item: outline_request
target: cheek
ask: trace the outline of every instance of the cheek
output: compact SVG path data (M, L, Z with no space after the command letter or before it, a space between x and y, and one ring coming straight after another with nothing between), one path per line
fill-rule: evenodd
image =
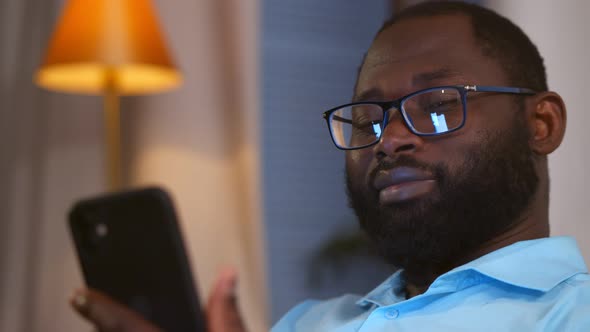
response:
M501 132L480 128L477 129L474 128L457 138L451 148L449 146L442 163L446 168L450 177L465 177L465 173L470 172L473 168L485 166L481 164L489 161L484 157L490 154L493 150L497 148L500 143L493 139L506 134Z
M468 101L467 108L468 106L466 123L464 129L466 131L480 134L487 132L502 132L512 125L520 113L520 107L514 100L512 96L500 95L489 98L484 98L473 101Z
M368 176L368 170L372 159L372 155L367 148L362 150L358 150L348 151L346 154L346 171L350 179L355 185L359 185L360 182Z
M476 151L482 148L482 134L466 131L459 131L446 136L441 136L436 140L429 144L424 152L417 157L418 161L444 169L446 175L451 177L462 176L461 172L465 171L465 167L467 166L469 157Z

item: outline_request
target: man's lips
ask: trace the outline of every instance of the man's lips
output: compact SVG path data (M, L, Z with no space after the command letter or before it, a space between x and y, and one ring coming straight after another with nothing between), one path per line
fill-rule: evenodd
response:
M386 204L399 202L412 199L423 195L433 190L436 182L432 174L419 169L408 167L399 167L391 169L378 171L372 184L379 192L379 199L381 204Z

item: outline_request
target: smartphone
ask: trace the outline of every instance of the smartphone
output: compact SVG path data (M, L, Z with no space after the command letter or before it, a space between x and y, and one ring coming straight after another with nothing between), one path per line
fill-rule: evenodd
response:
M101 291L121 303L134 310L166 332L205 331L205 319L201 309L190 266L183 242L172 201L164 190L157 188L147 188L138 190L110 194L80 201L75 204L69 214L69 225L85 281L88 287Z

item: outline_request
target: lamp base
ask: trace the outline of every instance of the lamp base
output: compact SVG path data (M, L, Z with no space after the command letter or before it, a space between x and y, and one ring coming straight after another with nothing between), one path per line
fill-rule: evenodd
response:
M120 107L118 94L113 90L106 90L104 97L104 113L105 135L106 161L106 177L108 189L110 191L115 191L121 189L122 185L121 145L120 144L121 139L120 118Z

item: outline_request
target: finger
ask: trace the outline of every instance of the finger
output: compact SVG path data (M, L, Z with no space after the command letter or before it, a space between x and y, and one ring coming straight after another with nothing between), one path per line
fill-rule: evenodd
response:
M242 332L246 330L237 306L237 299L235 295L235 289L237 281L237 275L235 269L225 269L218 277L216 283L208 301L207 312L209 332Z
M85 318L96 326L99 331L104 332L153 332L160 331L158 328L148 322L135 312L118 303L102 293L87 289L85 290L79 290L75 292L70 302L73 308L77 311Z

